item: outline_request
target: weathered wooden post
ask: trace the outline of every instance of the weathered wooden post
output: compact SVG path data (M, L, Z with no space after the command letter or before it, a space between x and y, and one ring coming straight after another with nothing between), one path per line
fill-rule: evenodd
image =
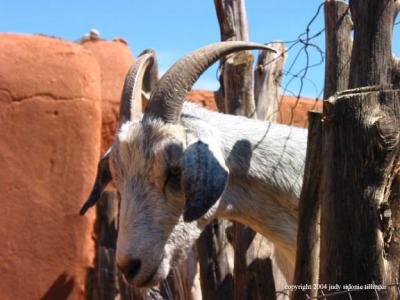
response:
M400 255L398 238L400 230L392 224L399 224L398 198L392 196L398 192L400 117L399 105L400 93L399 86L391 83L398 78L397 63L392 56L391 47L393 24L399 8L398 2L389 0L353 0L349 2L354 25L354 40L351 59L349 82L350 90L341 92L324 103L324 121L323 125L324 155L323 206L321 224L321 283L330 283L339 284L343 288L346 284L361 285L363 289L352 294L352 299L377 299L376 293L383 299L397 299L399 295L394 287L376 292L370 284L390 284L399 279Z
M275 285L273 273L279 274L280 283L283 287L286 282L283 275L275 264L276 262L272 255L273 249L273 245L247 227L240 224L234 223L232 240L235 248L235 257L234 280L235 286L234 299L275 299ZM254 98L253 81L253 57L249 51L243 51L231 55L221 61L221 88L219 92L220 104L224 112L234 114L246 116L250 118L256 118L256 110ZM215 0L215 4L221 32L221 40L248 40L247 20L245 6L243 0Z
M249 50L234 53L221 60L220 88L219 92L224 104L224 112L227 113L246 116L252 118L256 118L256 113L253 89L253 65L254 59ZM220 28L221 41L237 40L248 40L248 27L247 18L244 0L214 0ZM235 264L234 271L234 280L235 286L234 299L242 299L241 294L247 294L248 284L246 273L248 263L246 254L255 235L252 231L245 226L234 222L233 227L233 234L234 260ZM242 247L245 243L247 246Z
M325 105L325 117L329 123L323 126L329 127L324 134L326 148L326 179L324 183L324 211L327 215L323 221L322 226L326 226L325 232L329 232L328 236L322 236L322 243L325 247L321 259L321 283L354 284L392 284L398 276L398 272L393 273L393 269L399 269L399 253L390 252L390 244L393 228L384 224L390 224L391 218L389 200L393 180L397 175L399 148L399 117L398 102L400 95L399 87L387 86L375 86L345 91L330 99ZM372 289L354 293L353 299L375 299L376 295ZM381 299L394 299L390 290L379 292ZM389 252L393 255L391 261L388 256Z
M249 50L235 53L231 54L221 60L221 76L220 80L221 84L220 96L223 100L224 106L223 112L255 118L256 114L253 87L253 65L254 59ZM220 26L221 41L238 40L249 41L247 18L244 0L214 0L218 19Z
M345 90L349 87L350 66L352 47L352 35L353 23L350 16L348 3L338 0L327 0L324 5L325 27L325 39L326 51L325 70L324 99L327 99L332 96L337 92Z
M227 300L233 299L233 272L232 267L229 261L233 254L231 246L228 241L225 232L229 222L216 220L212 224L208 225L202 234L197 244L200 266L200 271L203 299L221 299L222 297ZM221 31L221 40L233 40L238 35L242 36L244 31L247 37L247 22L245 14L244 5L243 1L222 1L214 0ZM221 82L221 89L217 94L217 103L220 110L225 112L232 111L244 111L244 107L250 107L244 103L253 94L251 89L242 89L239 91L232 89L233 83L232 79L222 77ZM246 58L249 54L243 52L230 55L227 59L232 59L230 66L237 66L238 77L243 72L252 72L252 67L248 65ZM227 98L232 96L232 91L237 91L241 96L236 103L228 103ZM229 94L224 93L225 84L231 88L227 88ZM237 82L243 78L236 78ZM244 30L238 33L237 30ZM238 23L244 23L238 26ZM243 13L245 15L237 15ZM229 23L228 21L236 23Z
M298 290L293 293L292 298L295 300L306 299L306 293L312 297L317 296L318 289L314 289L318 285L319 269L321 201L322 193L321 187L323 178L322 146L323 144L322 135L322 123L324 120L321 113L309 112L309 132L304 179L299 205L299 225L297 243L296 264L294 284L298 285L303 284L308 284L312 289L304 291ZM352 43L351 33L352 29L352 22L350 18L348 5L344 2L335 0L327 0L324 7L325 15L326 49L324 98L325 100L337 92L347 89L349 80L350 61L351 57ZM324 232L323 235L329 235L329 232Z
M94 234L96 238L96 258L95 262L96 292L97 299L106 300L114 300L117 294L118 288L118 284L117 269L115 259L115 249L117 236L118 220L118 203L117 196L115 191L105 191L100 198L96 207L96 221Z
M265 238L248 227L238 228L234 223L234 228L233 241L235 245L235 270L234 274L235 292L235 299L264 299L268 300L273 299L287 299L286 294L277 294L276 283L279 283L279 287L283 289L283 287L286 283L286 278L279 268L277 264L275 249L272 243Z
M276 41L269 45L278 51L276 53L269 51L260 51L257 61L254 73L254 93L257 115L257 119L266 121L275 122L279 111L280 101L281 83L285 61L287 56L286 50L283 42Z
M198 254L200 266L200 274L203 299L208 299L212 300L216 299L233 299L233 292L234 288L233 281L233 267L230 262L230 261L233 256L233 250L227 239L225 231L228 222L220 220L216 220L209 224L201 235L197 243Z
M306 294L312 297L317 296L317 289L313 289L318 282L319 268L320 236L320 195L321 191L320 187L320 183L322 171L321 154L322 122L322 114L318 112L309 112L308 117L309 126L307 152L305 165L303 185L301 195L299 202L299 220L297 238L296 261L294 280L294 285L308 285L311 289L301 290L295 290L292 295L292 299L297 300L306 299Z

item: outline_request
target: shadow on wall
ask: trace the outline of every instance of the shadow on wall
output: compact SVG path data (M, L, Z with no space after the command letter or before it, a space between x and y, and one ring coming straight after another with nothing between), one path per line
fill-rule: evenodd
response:
M41 299L42 300L52 300L56 299L61 300L68 299L74 287L75 282L73 278L68 276L67 272L63 272L53 283L45 294Z

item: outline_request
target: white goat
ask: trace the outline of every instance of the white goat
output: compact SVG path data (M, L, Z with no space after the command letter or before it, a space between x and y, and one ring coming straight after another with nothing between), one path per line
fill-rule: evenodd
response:
M128 74L121 102L121 125L113 145L100 162L96 182L90 197L81 210L82 214L95 203L105 185L113 178L121 195L120 219L117 246L117 264L130 283L139 287L154 285L166 277L171 267L181 261L207 224L214 218L224 218L234 220L248 225L275 243L294 265L296 241L298 200L302 183L307 137L307 130L208 111L193 104L183 103L187 93L200 75L220 57L235 51L249 49L271 49L266 46L247 42L223 42L202 48L181 59L156 83L142 120L130 120L136 109L130 106L141 98L142 80L156 69L154 52L149 51L140 56Z

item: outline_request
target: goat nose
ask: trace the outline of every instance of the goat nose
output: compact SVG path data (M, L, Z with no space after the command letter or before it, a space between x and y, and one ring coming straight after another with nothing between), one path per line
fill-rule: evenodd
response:
M141 265L141 260L130 257L119 257L117 260L117 264L120 270L124 275L125 279L129 282L136 276L140 269Z

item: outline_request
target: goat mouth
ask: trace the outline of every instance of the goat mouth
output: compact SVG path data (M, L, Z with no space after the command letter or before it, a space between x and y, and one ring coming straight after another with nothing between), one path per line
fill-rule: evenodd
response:
M139 288L147 287L151 287L157 285L157 284L159 280L155 280L154 282L154 277L155 277L158 271L158 268L156 268L144 281L136 285Z
M164 254L160 260L160 261L157 267L141 282L139 282L135 284L134 285L139 288L156 286L160 281L164 279L164 275L163 277L162 274L159 274L162 262L164 260L165 254Z

